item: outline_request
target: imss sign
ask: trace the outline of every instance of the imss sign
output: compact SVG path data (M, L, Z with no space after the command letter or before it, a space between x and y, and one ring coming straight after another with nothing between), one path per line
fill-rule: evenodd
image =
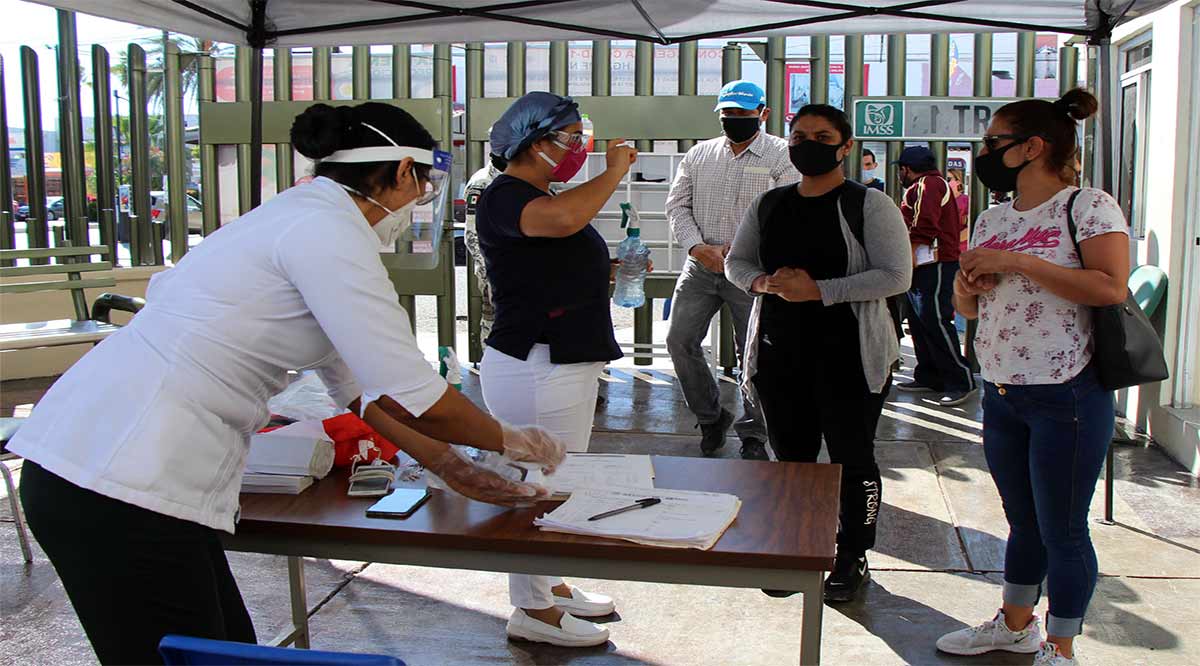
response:
M985 132L995 111L1007 104L1018 100L1011 98L925 97L887 98L882 97L854 98L852 120L856 138L863 140L920 140L979 141Z

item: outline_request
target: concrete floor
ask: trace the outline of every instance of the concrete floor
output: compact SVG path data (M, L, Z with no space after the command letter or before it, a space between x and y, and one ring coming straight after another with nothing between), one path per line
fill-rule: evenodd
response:
M504 575L310 559L306 570L314 648L389 653L415 665L449 665L786 664L798 661L800 599L772 600L755 590L604 581L572 581L617 597L620 612L607 620L613 639L600 649L570 650L506 641L503 628L509 611ZM967 659L937 654L932 643L943 633L990 617L998 605L1006 526L980 447L979 400L946 411L911 396L892 394L878 433L878 456L886 478L878 544L870 558L875 577L862 601L826 609L823 651L826 664L1030 664L1031 656L991 655ZM1200 525L1200 490L1195 479L1153 447L1121 446L1117 450L1116 525L1092 524L1102 574L1078 649L1084 664L1200 664ZM0 512L0 664L90 664L96 661L50 564L39 552L32 566L22 562L6 500ZM614 369L600 391L607 401L598 408L592 451L698 455L698 432L667 365L634 371L628 363ZM233 553L229 556L262 641L276 634L289 619L285 562L282 558ZM49 382L32 380L0 384L0 415L37 400ZM737 409L736 386L721 381L725 405ZM476 379L468 376L464 392L481 403ZM720 454L736 457L738 445L733 438ZM1092 516L1101 515L1102 491L1098 489Z

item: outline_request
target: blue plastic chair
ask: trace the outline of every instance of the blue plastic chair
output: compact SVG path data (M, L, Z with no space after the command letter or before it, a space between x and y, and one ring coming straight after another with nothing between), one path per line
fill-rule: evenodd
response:
M159 652L167 666L375 666L405 666L404 662L390 656L333 652L274 647L173 635L167 635L160 641Z

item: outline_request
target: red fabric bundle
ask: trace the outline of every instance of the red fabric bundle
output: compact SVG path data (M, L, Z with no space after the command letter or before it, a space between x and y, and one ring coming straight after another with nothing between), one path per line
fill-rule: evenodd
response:
M350 467L354 462L363 463L381 459L387 462L392 462L400 449L378 433L354 413L346 413L323 421L323 427L330 438L334 440L335 459L334 463L335 467Z

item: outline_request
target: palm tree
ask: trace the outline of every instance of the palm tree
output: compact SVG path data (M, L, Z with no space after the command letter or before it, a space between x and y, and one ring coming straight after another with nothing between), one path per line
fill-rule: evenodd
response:
M215 56L220 54L221 49L215 42L182 35L169 35L168 40L180 50L181 92L185 100L196 93L199 82L199 61L201 56ZM147 76L147 95L150 105L162 107L165 103L165 55L163 39L146 39L139 42L146 50L148 64L158 62L158 67L148 67ZM122 85L127 87L129 82L128 61L128 52L121 52L119 63L113 65L112 72L118 79Z

